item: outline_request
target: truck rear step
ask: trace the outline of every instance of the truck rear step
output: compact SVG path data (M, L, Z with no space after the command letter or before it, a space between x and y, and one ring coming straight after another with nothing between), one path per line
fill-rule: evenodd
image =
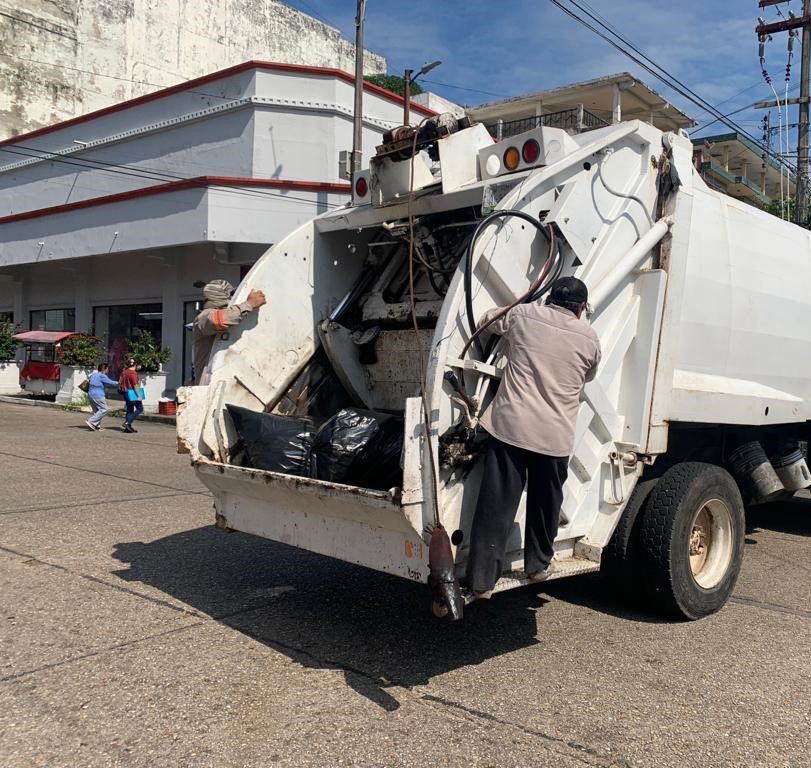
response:
M538 584L566 577L599 571L600 563L578 557L570 557L562 560L555 560L551 572L547 578L542 581L530 581L523 571L512 571L504 573L499 579L492 590L493 593L504 591L531 584ZM465 596L465 604L470 603L475 599L473 593L467 592Z

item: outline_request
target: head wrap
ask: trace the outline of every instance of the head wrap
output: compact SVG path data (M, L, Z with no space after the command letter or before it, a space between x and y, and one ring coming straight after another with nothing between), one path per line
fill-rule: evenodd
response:
M217 307L226 307L234 291L234 287L226 280L217 279L209 282L203 288L203 293L208 302Z

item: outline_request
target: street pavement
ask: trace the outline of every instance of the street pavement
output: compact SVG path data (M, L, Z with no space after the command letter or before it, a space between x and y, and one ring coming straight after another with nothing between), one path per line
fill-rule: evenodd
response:
M226 533L213 527L212 499L175 448L174 430L164 424L138 423L139 434L122 434L112 418L103 432L90 433L77 413L0 403L0 765L6 768L96 766L192 767L303 766L553 766L560 768L591 766L811 766L811 576L811 499L754 508L749 514L744 567L732 600L719 614L697 622L673 622L631 610L615 599L596 574L505 593L469 608L462 623L440 622L428 616L424 587L239 533Z

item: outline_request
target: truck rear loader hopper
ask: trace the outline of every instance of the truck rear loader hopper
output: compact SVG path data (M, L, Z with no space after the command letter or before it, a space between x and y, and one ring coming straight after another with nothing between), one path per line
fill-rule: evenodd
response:
M692 166L692 145L687 138L633 120L575 136L544 126L496 144L481 127L441 116L388 133L368 169L354 176L353 203L309 221L266 252L239 286L233 300L242 302L251 288L264 290L268 304L214 344L207 384L179 390L178 443L214 497L218 524L420 582L432 584L434 613L461 616L457 577L463 574L481 470L479 416L489 402L504 364L503 342L484 333L471 341L476 320L485 310L523 300L541 300L553 277L574 274L588 285L603 356L597 376L584 390L550 579L604 569L618 590L642 592L654 608L694 620L721 608L732 591L743 557L744 505L811 485L804 457L811 391L811 256L807 231L708 188ZM388 490L375 490L243 466L242 445L226 406L324 419L344 404L403 416L402 483ZM508 569L495 591L523 585L523 507L508 542Z

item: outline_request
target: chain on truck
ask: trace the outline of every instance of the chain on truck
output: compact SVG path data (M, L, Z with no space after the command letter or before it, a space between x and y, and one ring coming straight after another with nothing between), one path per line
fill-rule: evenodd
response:
M214 498L217 524L430 585L433 612L459 619L467 596L459 590L482 468L480 416L493 396L506 360L500 338L475 333L475 319L492 307L540 299L557 276L575 275L588 285L603 356L597 375L584 389L557 536L553 579L602 570L616 591L645 598L652 608L694 620L722 608L734 587L743 555L744 507L811 485L806 459L811 389L811 257L808 232L709 188L693 168L690 139L634 120L575 135L542 126L496 144L483 127L445 114L387 133L368 169L354 175L352 203L302 225L263 255L236 291L234 302L243 301L251 287L265 291L268 304L214 344L207 384L179 391L178 441ZM495 592L523 585L523 504L508 541L507 563Z

